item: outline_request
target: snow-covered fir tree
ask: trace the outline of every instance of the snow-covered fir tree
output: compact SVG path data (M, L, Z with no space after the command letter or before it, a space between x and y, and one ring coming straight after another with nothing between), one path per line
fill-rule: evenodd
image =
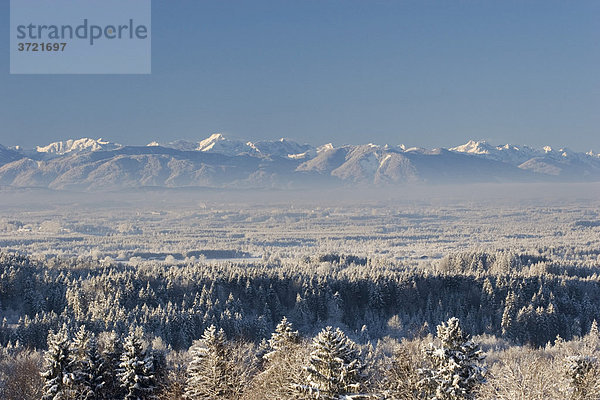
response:
M232 394L232 389L229 375L230 369L227 344L224 331L221 329L217 331L216 326L210 325L203 333L202 338L194 342L189 351L191 356L191 360L188 366L187 373L186 397L190 400L228 398Z
M103 333L100 337L103 350L101 355L104 362L103 368L104 372L104 380L103 393L105 399L114 399L124 397L124 391L121 385L118 374L119 366L121 362L120 358L123 351L123 346L121 337L114 331Z
M65 324L56 333L50 332L48 336L48 349L45 354L45 369L41 374L45 381L42 400L60 400L72 398L74 394L72 390L74 376L71 370L70 341L68 331Z
M90 336L90 332L86 330L85 325L82 325L79 330L75 333L70 349L70 368L73 373L73 389L76 393L78 398L87 399L93 395L93 390L89 385L89 364L87 359L87 355Z
M305 359L308 355L300 341L299 333L293 330L291 323L285 318L278 324L269 341L263 339L256 350L258 360L262 361L260 365L261 372L255 376L250 392L250 398L287 399L296 398L298 393L294 386L298 379L304 372L303 368Z
M295 385L297 390L316 399L332 400L347 399L359 399L364 397L360 394L363 364L355 343L348 338L339 328L334 329L329 325L319 333L313 340L309 364L306 368L307 376L307 383Z
M155 394L154 373L153 369L154 365L153 358L143 346L142 337L142 333L140 329L136 329L131 331L125 340L118 374L121 384L125 391L125 400L147 400L155 398Z
M294 331L292 328L292 324L288 321L286 317L284 316L281 322L277 325L275 330L272 334L268 342L271 351L263 356L266 358L272 357L274 352L283 350L290 345L299 343L299 336L298 331Z
M590 330L586 336L584 337L584 341L588 352L593 352L600 349L600 333L597 321L594 319L591 325Z
M104 375L103 370L104 362L98 350L97 342L94 334L86 330L85 325L82 325L75 335L73 339L71 350L71 369L74 375L74 388L77 394L77 398L83 400L94 400L103 398Z
M104 361L98 349L97 338L91 333L89 342L87 355L88 373L88 380L86 383L91 390L93 395L88 398L95 400L104 398L106 393L104 389L105 383L105 376Z
M423 377L420 385L431 400L451 400L474 399L474 390L483 380L484 369L479 365L484 358L479 348L460 327L458 318L452 317L447 322L437 326L437 335L440 345L436 346L432 343L424 349L424 353L432 368L424 368L420 371Z
M596 338L600 338L600 332L597 321L594 319L591 326L589 334L590 335Z

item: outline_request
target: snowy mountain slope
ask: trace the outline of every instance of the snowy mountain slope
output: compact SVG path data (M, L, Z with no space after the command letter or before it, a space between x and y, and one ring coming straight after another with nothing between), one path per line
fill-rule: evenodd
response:
M23 157L20 153L14 150L10 149L7 148L1 145L0 146L0 166L17 160Z
M528 171L524 171L513 165L491 159L482 158L466 154L460 154L444 149L438 149L428 152L408 151L404 153L419 173L420 179L425 182L438 183L455 182L459 183L476 182L505 182L514 181L519 182L537 180L535 179L544 180L544 177L536 177Z
M207 138L197 142L186 140L178 140L167 143L160 143L155 141L148 144L149 147L160 147L169 148L182 151L190 151L211 152L233 156L247 153L253 150L246 143L242 141L225 138L222 134L216 133Z
M158 142L154 141L146 145L149 147L162 147L169 148L182 151L196 151L198 147L198 142L194 142L186 140L178 140L168 143L162 144Z
M379 167L374 177L374 184L409 183L414 183L419 182L419 174L417 169L413 163L404 155L396 152L390 152L381 159Z
M286 161L265 163L263 159L246 155L230 157L222 154L193 151L183 151L155 146L127 146L116 150L69 154L47 160L34 160L27 158L0 167L0 184L22 187L39 186L55 189L82 189L86 190L126 188L144 186L163 186L168 187L191 186L206 186L219 187L236 184L244 186L253 185L252 176L260 172L272 174L276 172L283 177L288 173L293 173L297 163L292 161L290 165L285 165Z
M342 164L331 172L332 175L341 179L359 182L372 181L379 167L383 152L379 146L369 144L350 147L343 164Z
M299 159L311 158L316 154L316 150L311 146L306 144L302 145L290 140L282 138L275 141L268 141L246 142L227 138L218 133L198 142L180 140L164 144L153 142L149 143L148 146L160 146L185 151L197 151L224 154L230 156L234 156L246 154L264 157L277 157Z
M19 186L39 186L41 185L36 185L29 179L26 177L38 169L38 162L27 158L20 158L22 159L0 166L0 185ZM26 181L25 185L19 184ZM48 186L44 184L43 186Z
M549 155L542 157L535 157L519 165L519 168L541 174L574 180L578 180L591 178L593 180L600 175L600 162L591 158L583 158L578 155L559 157Z
M150 142L147 146L155 147L157 146L174 149L182 151L192 151L216 153L232 156L251 153L256 151L247 143L239 140L227 138L220 133L216 133L203 140L197 142L186 140L179 140L163 144L156 142Z
M335 169L339 167L346 159L347 154L350 150L350 146L346 146L338 148L335 148L331 145L325 145L327 147L319 148L316 157L304 162L297 167L297 171L312 171L323 174L325 173L330 174Z
M233 156L246 153L250 150L250 146L243 141L225 138L221 133L216 133L198 143L197 151L218 153Z
M572 163L581 166L586 165L592 169L600 166L599 162L600 158L592 152L586 153L580 153L574 152L566 148L555 149L549 146L545 146L540 149L535 149L528 146L521 146L508 144L501 146L493 146L484 141L476 141L470 140L465 144L448 149L454 152L468 154L503 162L518 166L527 162L533 159L543 159L553 163L571 164ZM535 164L534 162L529 164Z
M486 158L508 163L514 165L518 165L532 158L542 156L546 153L542 150L536 150L526 146L519 146L508 144L501 146L493 146L484 141L476 141L470 140L466 144L448 149L455 152L481 156Z
M398 147L380 146L371 144L356 146L344 146L340 148L332 148L319 152L315 158L300 165L297 170L329 174L344 181L368 183L437 182L499 181L518 180L529 180L533 178L530 172L521 170L515 166L498 161L441 149L431 150L414 148L403 150Z
M267 141L247 142L248 146L255 150L259 154L265 157L273 157L273 156L285 158L300 159L313 158L316 154L316 149L307 144L302 145L287 139L282 138L276 141Z
M77 140L72 139L52 143L45 146L37 146L36 151L39 153L45 153L49 155L63 155L72 152L79 152L109 150L113 150L122 147L120 144L112 143L101 138L98 139L82 138Z
M395 185L413 183L506 182L511 181L600 181L600 157L594 153L579 153L564 149L557 150L547 147L540 149L514 145L493 146L485 142L470 141L463 145L447 149L429 149L370 144L334 146L330 143L316 148L288 140L245 142L226 138L219 133L198 142L178 141L163 145L154 142L146 146L122 146L103 140L83 139L58 142L30 151L0 147L0 185L7 186L92 190L126 188L147 186L170 187L196 186L209 187L277 187L284 188L320 184Z

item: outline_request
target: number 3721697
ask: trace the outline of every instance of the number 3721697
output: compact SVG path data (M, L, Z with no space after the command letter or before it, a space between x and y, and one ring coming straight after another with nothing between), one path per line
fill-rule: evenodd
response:
M51 43L39 43L19 42L17 45L17 50L21 52L25 51L28 52L53 52L64 51L66 47L67 43L57 43L59 42Z

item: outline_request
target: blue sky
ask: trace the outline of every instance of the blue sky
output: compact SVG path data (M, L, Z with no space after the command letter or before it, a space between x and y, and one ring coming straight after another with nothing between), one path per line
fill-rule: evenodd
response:
M461 1L305 0L250 1L152 0L152 75L51 76L9 75L9 1L1 1L0 48L0 144L30 146L67 138L102 137L125 144L144 144L154 140L201 139L217 132L248 140L288 138L317 145L331 141L335 144L367 142L447 147L463 143L469 138L486 139L494 144L515 143L572 147L578 151L600 150L600 1Z

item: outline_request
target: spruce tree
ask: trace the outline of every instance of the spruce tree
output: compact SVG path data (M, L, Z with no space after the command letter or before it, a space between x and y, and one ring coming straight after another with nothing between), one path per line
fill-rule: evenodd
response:
M98 350L97 341L93 333L87 331L83 324L75 335L71 349L70 365L73 372L73 387L77 395L77 399L86 400L94 400L102 398L104 389L104 362Z
M297 331L293 330L291 323L284 317L282 321L278 324L269 341L264 340L258 345L257 355L262 362L261 366L262 370L253 380L253 387L249 390L254 391L254 398L266 398L270 399L289 398L294 398L297 393L293 385L298 381L298 377L303 374L304 352L304 347L300 345L300 339Z
M231 395L232 391L229 374L228 350L224 331L221 328L218 332L215 326L213 324L205 330L201 339L194 342L189 351L192 358L187 370L186 398L191 400L206 399L227 398Z
M123 352L122 339L114 330L106 333L103 338L103 345L102 358L104 361L103 371L104 369L104 384L103 391L104 399L116 399L124 397L124 390L120 385L121 383L118 374L121 356Z
M83 324L75 335L71 349L71 360L70 364L74 375L74 390L76 391L78 399L87 400L96 399L100 398L103 382L102 370L103 363L98 352L95 338L91 332L87 331Z
M72 392L73 374L71 371L71 360L69 348L69 337L66 325L63 325L61 329L56 333L50 332L48 335L48 349L45 354L45 369L41 374L45 381L43 391L42 400L60 400L72 397Z
M597 321L594 319L591 325L590 330L584 338L584 343L587 351L591 353L598 351L600 348L600 333Z
M125 340L121 362L119 366L118 374L121 384L125 391L125 400L146 400L155 398L154 373L153 369L154 363L151 355L144 349L142 341L142 334L140 330L136 329L131 331Z
M483 380L483 368L478 365L484 357L478 347L460 327L458 318L450 318L447 323L443 323L437 327L437 337L441 344L437 348L432 342L424 351L425 355L431 364L431 368L425 368L420 371L423 376L420 384L431 400L457 400L474 398L474 390Z
M514 292L509 292L506 297L505 304L502 316L501 325L502 331L502 335L510 338L514 340L514 330L515 320L517 312L517 303L516 296Z
M596 319L594 319L591 325L589 335L593 336L595 338L600 338L600 331L598 327L598 323L597 323Z
M283 350L290 345L299 343L299 336L298 331L293 331L291 323L289 323L286 317L283 317L282 321L277 325L275 330L272 334L268 342L271 351L263 356L266 358L272 357L274 352Z
M361 398L360 391L363 365L355 343L350 340L339 328L334 329L329 325L319 333L313 340L311 356L306 371L308 375L308 383L296 385L296 389L317 399L334 400L352 397L356 399Z
M90 388L91 395L88 399L99 400L105 397L105 374L104 361L98 349L96 337L92 334L89 341L87 356L88 371L88 380L85 385Z

